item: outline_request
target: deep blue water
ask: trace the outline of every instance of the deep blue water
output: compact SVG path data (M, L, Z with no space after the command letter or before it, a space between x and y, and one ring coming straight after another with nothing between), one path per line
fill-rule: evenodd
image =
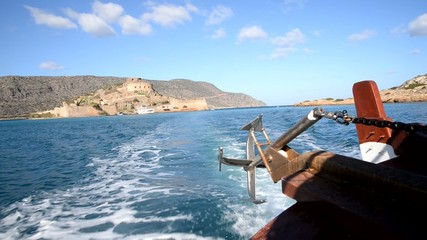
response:
M295 202L281 194L280 183L274 184L266 171L261 169L257 172L257 189L259 197L266 199L266 203L257 205L250 202L246 188L246 175L243 169L225 166L218 172L217 151L219 146L224 147L224 155L229 157L244 158L246 132L239 129L258 115L263 114L264 126L273 141L300 119L308 114L312 107L284 107L231 109L195 112L65 119L0 121L0 239L247 239L279 213ZM289 144L298 152L322 149L353 157L359 157L357 139L354 125L345 126L328 119L321 120ZM412 103L408 104L385 104L386 111L393 120L410 123L416 122L427 123L427 103ZM352 117L356 115L353 105L323 107L326 111L347 110Z

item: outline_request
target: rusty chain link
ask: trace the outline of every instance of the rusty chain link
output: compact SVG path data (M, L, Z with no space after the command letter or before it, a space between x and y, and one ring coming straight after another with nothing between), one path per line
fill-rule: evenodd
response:
M316 108L313 110L315 115L319 117L324 117L335 121L340 124L349 125L349 123L360 124L379 127L380 128L385 128L385 127L396 130L403 130L409 132L414 132L418 131L422 132L427 133L427 125L419 123L410 123L394 122L386 120L371 119L362 117L361 118L353 117L348 114L346 110L341 111L329 112L325 111L320 108Z

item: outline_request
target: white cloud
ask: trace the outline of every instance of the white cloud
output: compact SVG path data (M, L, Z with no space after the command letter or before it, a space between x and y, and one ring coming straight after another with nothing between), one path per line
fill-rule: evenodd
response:
M348 37L348 39L350 42L354 42L366 40L374 36L375 35L375 31L367 29L368 30L361 31L363 32L353 34Z
M70 9L66 9L66 13L72 18L76 19L83 30L83 31L87 32L96 37L104 37L108 36L115 35L115 32L113 28L104 21L104 20L97 16L93 14L83 13L77 13Z
M290 31L284 36L280 37L276 37L272 39L273 44L277 46L292 46L298 43L302 43L305 41L305 37L303 33L300 31L301 30L297 28Z
M113 23L121 27L121 32L126 35L134 34L145 35L150 35L153 31L151 23L156 23L164 27L170 27L187 22L192 21L191 14L200 12L198 8L191 4L180 5L166 4L157 4L150 1L146 2L148 12L143 14L140 19L129 15L124 15L124 10L121 5L114 3L105 3L95 0L92 5L92 13L80 13L75 11L70 8L66 8L64 12L68 18L56 16L33 7L25 6L31 13L37 24L41 24L57 28L76 28L80 27L83 31L88 33L96 37L104 37L111 36L116 34ZM217 32L215 37L221 37L222 32Z
M186 4L185 8L190 12L197 13L199 13L199 9L195 6L191 4L187 3L189 4Z
M239 33L238 36L238 42L241 42L247 40L265 39L268 35L267 34L261 27L257 26L253 25L255 26L246 27L242 28Z
M413 55L417 55L421 53L421 50L419 49L414 49L410 51L410 54Z
M124 15L126 16L121 17L119 21L119 24L122 28L122 33L126 35L135 34L144 35L148 35L152 33L152 30L151 25L141 20L128 15Z
M98 1L95 1L92 6L93 11L95 15L96 15L100 18L109 23L118 21L120 17L124 11L122 7L122 6L119 5L114 3L107 3L105 4Z
M47 70L56 70L63 69L63 66L56 63L57 62L50 61L46 61L44 62L43 62L39 64L39 68Z
M115 35L115 33L114 29L110 26L103 20L97 16L92 14L83 14L85 13L79 15L78 21L83 30L97 37L103 37L108 36Z
M32 7L28 6L25 6L30 12L36 23L37 24L42 25L46 25L50 27L64 29L72 29L77 28L77 25L70 20L66 18L54 15L46 12L37 8Z
M181 24L188 21L191 21L191 12L198 12L198 8L188 3L186 6L179 6L170 4L166 4L160 5L150 4L149 8L150 8L151 12L143 14L142 19L145 21L151 21L156 23L164 27L171 27L177 24Z
M418 17L413 21L409 23L409 25L408 30L411 36L427 36L427 13Z
M217 39L224 38L226 35L226 33L224 29L222 28L220 28L216 30L211 37L213 39Z
M305 42L305 36L298 27L288 32L283 36L272 38L272 42L276 47L272 54L271 53L271 58L274 59L282 58L286 56L290 53L294 52L298 50L295 46L297 44ZM309 52L308 49L304 49L305 52Z
M219 5L215 7L209 15L208 18L205 23L207 25L214 25L222 23L225 20L233 15L233 13L232 9L229 8L221 5Z
M275 37L271 39L271 42L275 47L274 51L270 55L269 59L275 59L282 58L293 52L300 50L295 46L305 42L305 36L299 28L296 28L286 33L284 36ZM267 38L267 34L261 27L257 26L249 26L251 27L242 28L239 34L238 38L239 42L250 39L262 39ZM306 48L302 50L308 53L312 50Z

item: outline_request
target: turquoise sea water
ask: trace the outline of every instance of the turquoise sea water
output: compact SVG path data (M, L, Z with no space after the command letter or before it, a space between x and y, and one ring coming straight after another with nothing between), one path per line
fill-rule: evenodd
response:
M246 132L239 129L258 115L263 114L264 126L273 141L310 111L312 107L285 107L231 109L195 112L65 119L0 121L0 239L233 239L247 239L269 221L293 203L281 193L280 183L274 184L265 170L260 169L257 174L257 189L259 197L268 200L263 204L253 204L248 197L246 187L246 175L243 169L225 166L218 172L217 151L219 146L223 146L226 157L244 158ZM353 157L359 157L357 138L354 125L345 126L328 119L322 119L288 145L300 152L322 149ZM385 104L386 111L393 120L408 123L418 122L427 123L427 103L412 103L408 104ZM322 107L327 111L347 110L352 117L356 115L353 105Z

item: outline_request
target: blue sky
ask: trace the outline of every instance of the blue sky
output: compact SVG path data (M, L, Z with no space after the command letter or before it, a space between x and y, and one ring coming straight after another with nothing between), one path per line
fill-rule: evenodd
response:
M370 0L348 1L343 0L213 1L156 1L122 0L118 1L32 0L6 0L0 2L0 51L2 56L0 62L0 76L14 75L27 76L63 76L86 75L132 77L139 77L152 80L169 80L179 78L210 82L223 91L247 94L270 105L294 104L302 101L329 97L338 98L352 97L352 83L363 80L375 80L381 90L399 85L415 76L427 73L427 0Z

